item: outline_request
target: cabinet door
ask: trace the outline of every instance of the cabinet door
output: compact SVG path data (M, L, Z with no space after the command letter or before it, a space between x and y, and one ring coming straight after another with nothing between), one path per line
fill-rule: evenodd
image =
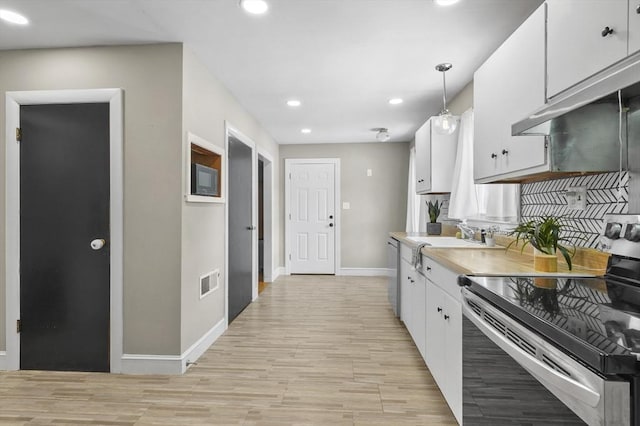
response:
M442 135L437 133L432 124L431 131L431 179L430 192L437 193L446 193L451 192L458 143L459 125L451 135ZM434 118L429 119L432 123Z
M443 292L443 316L444 328L442 349L443 355L443 369L446 373L444 380L442 382L441 390L446 400L459 423L462 423L462 405L463 401L462 392L462 310L460 302Z
M474 180L479 180L499 174L500 167L498 149L501 143L500 138L505 136L499 134L496 130L500 128L501 119L499 112L502 108L501 101L496 98L501 91L497 91L500 77L496 72L502 73L494 53L474 74Z
M548 8L548 20L547 63L548 81L547 96L551 97L585 79L621 59L627 55L627 30L628 0L547 0ZM614 31L610 35L604 31L607 27Z
M506 40L476 72L474 76L474 176L477 182L487 178L520 171L545 165L547 161L544 136L511 136L511 125L545 104L545 26L546 10L543 4Z
M443 310L442 305L441 290L435 285L431 281L427 280L426 287L426 301L425 318L426 324L425 341L425 361L435 380L435 377L441 369L440 364L442 345L442 312Z
M426 296L426 279L421 274L415 273L412 288L412 309L411 314L412 318L411 323L412 326L410 330L414 341L423 359L425 359L426 324L426 312L425 308Z
M428 192L431 187L431 121L429 120L419 128L415 135L415 147L416 151L415 162L416 186L416 192L420 194Z
M630 0L629 3L629 39L628 54L631 55L639 51L640 51L640 1L636 0Z
M545 34L546 8L543 4L526 20L500 48L498 65L502 67L504 75L500 79L501 86L500 95L503 108L498 113L505 118L503 124L498 131L502 133L500 139L503 143L499 148L502 173L510 173L544 165L547 161L547 154L545 146L545 138L541 136L512 136L511 131L512 124L522 119L545 104Z
M400 270L401 302L401 320L408 329L411 318L411 294L412 266L405 259L401 259Z

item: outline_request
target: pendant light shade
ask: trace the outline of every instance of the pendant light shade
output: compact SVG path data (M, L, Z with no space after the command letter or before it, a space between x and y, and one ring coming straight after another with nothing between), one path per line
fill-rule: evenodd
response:
M457 129L457 118L451 114L447 108L446 97L446 84L445 73L452 68L452 64L448 63L437 64L435 68L437 71L442 72L443 80L443 108L439 115L435 118L435 131L439 134L450 135Z

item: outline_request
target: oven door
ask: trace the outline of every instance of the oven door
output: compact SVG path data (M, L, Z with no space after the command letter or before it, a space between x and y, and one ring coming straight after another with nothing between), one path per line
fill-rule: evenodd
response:
M468 424L520 424L569 425L574 424L605 425L630 425L630 385L625 381L605 378L591 371L559 350L542 338L518 323L486 301L467 289L463 289L463 423Z

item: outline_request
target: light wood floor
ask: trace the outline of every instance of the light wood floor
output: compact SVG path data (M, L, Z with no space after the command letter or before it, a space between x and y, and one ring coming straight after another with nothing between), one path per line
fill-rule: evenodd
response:
M394 318L386 300L386 282L383 278L291 276L282 278L267 288L231 325L228 330L184 376L130 376L90 373L0 372L0 424L53 424L150 425L430 425L455 424L454 419L404 327Z

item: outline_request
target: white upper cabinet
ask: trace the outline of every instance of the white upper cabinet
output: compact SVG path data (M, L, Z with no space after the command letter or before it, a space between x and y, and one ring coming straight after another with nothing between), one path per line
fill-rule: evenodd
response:
M444 193L451 192L452 180L457 148L458 130L450 135L441 135L436 132L433 125L434 117L432 117L418 129L415 135L416 162L415 166L416 174L416 191L418 194L433 193Z
M491 182L497 180L514 178L522 174L545 171L547 164L547 156L544 136L511 136L511 125L545 104L545 5L542 5L508 38L474 74L474 177L477 183Z
M629 15L629 0L547 0L548 10L547 37L547 66L548 76L547 97L550 98L627 56L628 50L628 18L637 18Z
M628 54L630 55L640 51L640 0L629 0L629 43Z

